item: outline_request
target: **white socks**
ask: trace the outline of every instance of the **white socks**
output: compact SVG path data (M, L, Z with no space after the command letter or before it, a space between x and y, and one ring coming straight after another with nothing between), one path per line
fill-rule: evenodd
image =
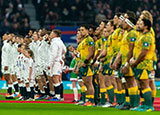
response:
M73 88L74 96L74 100L77 101L78 101L78 92L77 88Z

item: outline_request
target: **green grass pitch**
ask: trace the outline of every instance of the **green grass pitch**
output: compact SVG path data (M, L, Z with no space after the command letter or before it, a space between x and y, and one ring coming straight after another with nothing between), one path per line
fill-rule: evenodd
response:
M94 107L88 107L80 106L72 104L49 104L43 103L45 104L39 103L0 103L0 114L3 115L9 115L7 114L16 115L52 115L88 115L117 115L140 115L145 114L154 115L152 114L159 115L160 113L160 112L156 112L158 111L148 113L144 112L126 111L124 111L118 110L114 108L110 108ZM71 90L64 90L64 93L67 94L67 93L70 94L74 92ZM157 91L157 97L160 97L160 91ZM3 90L0 90L0 93L4 93L7 91ZM0 100L4 100L4 97L2 96L0 96Z

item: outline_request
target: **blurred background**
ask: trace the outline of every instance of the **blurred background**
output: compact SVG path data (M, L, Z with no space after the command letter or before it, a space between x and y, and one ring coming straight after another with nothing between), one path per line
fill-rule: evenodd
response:
M76 44L76 31L78 27L82 24L89 24L98 25L102 20L107 19L112 19L115 13L118 12L126 12L127 10L131 10L133 11L139 16L142 10L147 10L151 12L152 13L154 22L153 27L156 34L156 41L158 61L157 66L156 77L160 77L160 21L160 0L0 0L0 36L1 38L4 33L9 32L16 33L20 34L24 36L28 33L29 29L34 28L38 29L42 28L59 29L62 31L62 40L66 43L64 44L69 45L70 44L75 46ZM2 47L2 40L0 37L0 44ZM70 54L68 51L68 56L70 59Z

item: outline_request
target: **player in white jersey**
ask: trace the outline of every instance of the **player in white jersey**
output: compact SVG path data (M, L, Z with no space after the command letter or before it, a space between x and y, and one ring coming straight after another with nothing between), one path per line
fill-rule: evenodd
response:
M5 78L5 79L7 82L8 89L7 93L8 93L6 96L6 98L12 98L11 93L12 95L12 80L10 74L10 68L11 70L10 66L11 64L10 59L10 55L11 47L10 42L11 38L12 38L10 34L4 34L3 37L4 43L3 41L2 52L2 73L4 74Z
M20 95L19 94L18 81L16 75L16 70L17 72L16 68L17 70L16 65L16 61L18 54L16 40L15 42L16 38L15 40L15 35L12 35L11 47L11 51L10 54L11 58L10 61L12 62L11 65L11 73L13 84L15 91L14 97L15 95L15 97L19 97Z
M27 49L24 49L23 53L25 57L24 60L24 80L26 88L26 97L25 99L29 100L33 100L34 98L34 89L33 91L34 87L33 89L35 82L35 77L34 66L34 62L33 60L34 56L32 51L28 48L29 49L25 48Z
M61 32L58 30L53 30L50 34L51 44L49 50L49 59L48 68L51 72L51 76L54 83L55 93L56 94L55 97L57 97L50 100L60 100L60 86L61 82L60 78L61 72L61 65L60 60L62 59L62 55L64 50L63 48L64 48L63 44L64 46L63 41L62 43L60 36L61 38Z

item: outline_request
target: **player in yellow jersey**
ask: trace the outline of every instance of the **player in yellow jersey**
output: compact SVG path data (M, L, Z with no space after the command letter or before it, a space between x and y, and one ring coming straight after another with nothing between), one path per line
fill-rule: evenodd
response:
M152 100L152 94L151 89L149 85L149 76L151 72L153 64L153 57L155 49L154 43L154 39L150 31L151 26L151 22L150 21L146 19L142 19L140 22L140 29L142 32L142 34L140 38L136 42L135 46L136 50L136 55L135 53L134 59L130 60L130 65L134 68L136 69L136 77L140 82L140 84L142 91L144 99L144 106L135 110L140 111L154 111Z
M125 78L128 88L128 94L130 99L129 104L127 104L121 108L119 108L123 110L133 108L137 106L137 103L136 102L138 89L137 85L132 69L129 64L129 60L130 60L133 54L133 52L134 44L137 38L137 34L135 30L134 31L134 26L136 23L136 15L132 12L127 12L124 16L126 17L123 23L123 29L127 31L127 34L125 34L121 42L120 52L122 56L122 63L121 72ZM126 101L128 101L127 99ZM127 92L126 93L127 95Z
M88 35L88 27L86 26L81 26L80 29L81 34L84 39L81 41L80 46L81 44L80 54L81 64L80 71L79 73L82 78L85 85L87 89L86 94L86 98L87 98L90 100L83 105L90 106L94 105L94 90L92 81L93 79L93 72L91 66L91 61L94 55L94 51L95 47L94 46L94 42L92 38Z
M107 89L107 91L109 98L109 103L107 103L102 107L109 107L113 105L114 103L114 90L112 81L111 77L112 73L111 67L110 69L109 64L112 58L113 53L112 50L112 37L114 30L114 25L112 20L111 20L107 23L106 28L106 30L109 34L109 36L107 40L105 41L104 45L104 49L101 53L98 58L98 60L101 60L100 69L99 67L100 73L102 72L104 76L105 80L105 85ZM102 93L101 91L101 96L104 95L103 91ZM103 61L103 65L102 63Z
M156 53L155 51L153 58L153 67L151 73L150 83L149 83L152 90L152 100L154 103L154 99L156 95L156 87L154 78L155 76L156 65L157 59ZM145 11L142 11L140 18L141 19L145 18L146 19L150 20L152 25L153 25L153 19L152 15L149 11L143 10ZM155 33L152 27L151 27L150 31L152 35L154 38L155 41Z

